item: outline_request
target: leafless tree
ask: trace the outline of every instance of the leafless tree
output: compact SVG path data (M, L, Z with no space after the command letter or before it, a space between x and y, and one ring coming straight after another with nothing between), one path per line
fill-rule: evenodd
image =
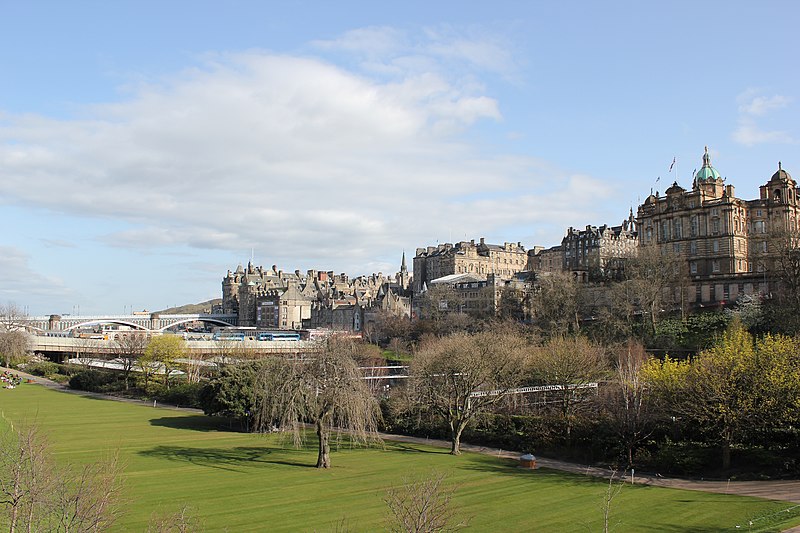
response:
M0 304L0 355L4 358L5 366L10 367L13 361L22 357L27 353L29 344L29 339L25 331L25 325L23 324L26 314L19 306L12 302L4 304Z
M610 472L609 482L605 494L602 508L603 512L603 533L609 533L610 529L610 521L612 505L614 498L619 495L623 486L623 482L618 480L617 476L618 472L612 468Z
M120 333L114 341L113 348L114 353L123 366L126 391L129 387L130 375L138 360L144 353L148 343L148 338L146 334L139 332L132 332L128 333Z
M604 348L582 337L552 337L545 345L535 350L532 365L534 379L544 385L559 385L561 389L555 392L557 409L565 424L566 436L569 440L576 412L584 405L588 394L595 394L587 389L576 387L597 381L608 372L608 364Z
M800 229L788 228L784 227L771 232L763 244L763 248L756 254L758 268L766 270L765 274L777 283L777 287L771 290L771 303L778 315L773 320L780 323L783 331L792 334L800 332Z
M364 382L355 358L358 353L358 346L352 340L341 338L330 338L322 349L307 361L291 361L281 358L273 358L263 368L257 382L256 390L254 428L263 431L273 428L291 432L297 445L302 441L305 421L314 424L318 440L318 469L331 467L330 452L331 432L335 429L345 430L352 441L361 443L378 442L377 426L380 415L379 404Z
M148 526L148 533L198 533L204 530L202 523L195 515L195 511L187 505L183 505L178 511L174 513L155 515L152 517Z
M580 326L579 315L583 293L581 283L568 273L552 273L538 277L529 298L530 314L533 323L545 333L551 335L564 335L571 331L577 331Z
M60 467L55 464L47 441L35 425L26 425L18 429L12 426L2 437L0 444L0 502L4 507L11 533L19 529L29 531L97 532L107 530L121 513L121 491L120 464L116 453L107 461L87 465L77 470L70 467Z
M209 357L209 355L205 353L187 348L184 357L185 362L184 362L183 367L186 374L186 378L189 383L199 383L204 370L206 370L206 362Z
M61 475L60 489L55 493L54 513L58 531L71 532L98 532L107 531L120 515L122 511L122 502L121 463L116 452L103 461L88 464L77 470L73 468Z
M458 520L457 513L452 504L452 500L456 489L452 486L445 486L446 476L440 473L435 473L425 478L405 478L400 486L393 486L388 489L384 500L389 509L387 521L388 530L394 533L430 533L456 531L468 526L468 520Z
M680 254L670 253L656 245L639 246L635 256L628 258L625 269L625 279L622 283L627 285L626 294L633 300L629 302L643 313L649 316L651 333L655 334L658 319L665 305L672 306L679 303L682 310L686 302L686 292L688 288L688 277L686 261ZM680 291L679 297L669 296L670 291Z
M616 349L615 368L616 372L615 378L607 389L606 406L613 422L620 441L624 444L629 468L633 465L634 452L637 446L652 433L652 418L647 383L641 373L642 367L649 357L641 344L630 341Z
M2 435L0 442L0 502L4 507L10 532L13 533L20 526L35 530L41 518L40 507L47 504L42 500L50 491L53 485L52 468L47 443L36 427L32 425L17 429L11 428Z
M452 314L460 314L464 302L462 296L452 286L443 285L433 285L428 290L417 297L417 305L422 319L441 320Z
M0 330L5 331L16 331L20 330L24 331L25 327L24 321L27 315L23 309L13 302L8 302L5 304L0 304Z
M22 358L28 353L30 346L30 338L27 333L21 330L0 330L0 356L2 356L6 367L11 367L14 362Z
M487 411L507 396L510 389L518 385L523 378L526 353L526 342L516 335L493 331L486 331L473 335L457 334L431 342L417 353L410 366L410 395L417 405L431 409L443 417L449 426L451 441L451 454L460 455L460 441L463 431L478 415Z

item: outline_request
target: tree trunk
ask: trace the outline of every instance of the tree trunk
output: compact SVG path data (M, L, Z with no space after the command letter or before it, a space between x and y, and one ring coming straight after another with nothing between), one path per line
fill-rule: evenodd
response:
M460 439L464 429L465 429L467 422L463 421L457 424L451 423L451 448L450 455L460 455Z
M324 427L324 423L322 417L316 423L319 446L318 460L316 466L318 468L330 468L329 431Z
M722 468L727 471L730 467L731 463L731 447L730 443L726 441L722 445Z

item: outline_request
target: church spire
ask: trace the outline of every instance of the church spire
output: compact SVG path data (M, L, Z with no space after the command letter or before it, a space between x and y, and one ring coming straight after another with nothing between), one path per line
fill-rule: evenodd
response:
M402 257L401 266L400 268L401 272L407 272L406 260L405 256L405 252L403 251Z

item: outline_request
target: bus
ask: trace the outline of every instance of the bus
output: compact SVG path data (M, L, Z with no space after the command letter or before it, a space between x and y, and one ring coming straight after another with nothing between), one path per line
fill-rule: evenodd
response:
M300 341L300 334L291 332L259 332L257 338L258 341Z
M244 341L245 337L245 333L230 332L226 332L217 332L212 335L212 340L217 341L223 340L240 341Z

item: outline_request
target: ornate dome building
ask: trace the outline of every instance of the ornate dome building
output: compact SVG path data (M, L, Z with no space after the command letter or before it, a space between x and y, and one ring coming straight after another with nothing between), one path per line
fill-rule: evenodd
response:
M768 272L777 251L773 242L788 231L797 231L800 212L797 184L779 163L778 169L766 184L760 187L760 197L755 200L744 200L736 196L733 185L727 184L712 163L706 146L700 170L695 173L691 190L687 190L675 183L665 191L665 196L651 194L637 210L637 223L640 246L658 245L662 253L679 257L685 269L684 279L688 281L680 291L687 291L675 297L698 306L718 305L735 300L740 294L769 293L775 282L774 272Z

